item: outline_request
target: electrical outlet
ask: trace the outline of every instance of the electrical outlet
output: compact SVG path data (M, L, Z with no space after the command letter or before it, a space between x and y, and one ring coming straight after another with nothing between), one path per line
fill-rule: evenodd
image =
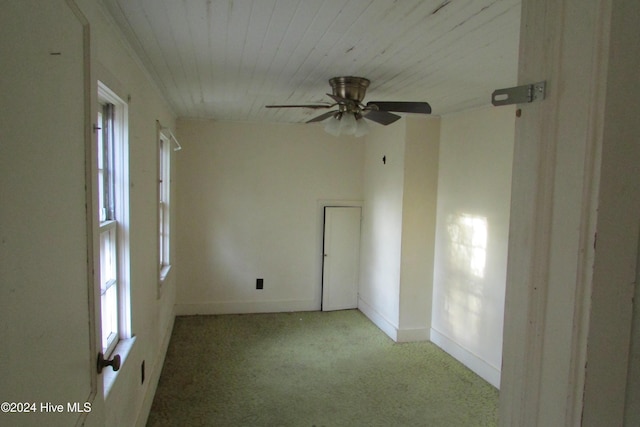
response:
M260 290L263 289L264 283L264 279L262 278L257 278L256 281L256 289Z

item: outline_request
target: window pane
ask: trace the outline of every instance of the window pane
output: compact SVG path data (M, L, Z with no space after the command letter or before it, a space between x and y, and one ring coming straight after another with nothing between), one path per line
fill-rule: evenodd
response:
M99 277L101 297L101 322L102 332L101 337L103 352L108 355L117 344L119 327L119 290L120 282L118 276L118 250L117 231L118 227L115 209L116 190L115 186L116 170L116 160L115 155L116 143L115 120L115 105L107 102L103 104L98 116L97 154L98 206L98 219L100 223L99 241L100 247L100 268Z
M106 221L106 213L104 201L105 199L105 168L104 153L105 149L103 136L103 132L99 131L97 134L97 156L98 178L98 207L99 221ZM102 129L104 126L102 112L98 112L98 128Z
M99 189L100 209L99 213L101 221L115 219L115 160L114 156L115 144L115 105L108 103L103 105L102 113L98 116L101 130L98 137L99 185Z
M117 279L116 244L116 229L115 224L111 224L110 226L104 227L100 234L100 277L101 293L104 293L110 282L115 282Z
M165 238L163 228L164 230L164 207L162 202L160 202L159 217L159 252L160 268L164 267L165 262L164 255L164 240Z
M170 161L170 141L161 135L159 143L159 231L159 266L160 270L170 265L170 255L169 251L170 243Z
M104 353L108 354L109 347L114 343L118 335L118 312L117 287L113 281L113 284L103 293L101 300L102 322L102 348Z

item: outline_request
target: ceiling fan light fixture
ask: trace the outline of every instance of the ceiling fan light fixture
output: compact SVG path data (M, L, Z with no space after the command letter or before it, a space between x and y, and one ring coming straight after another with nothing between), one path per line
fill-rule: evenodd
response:
M335 137L340 136L340 126L341 122L340 117L342 113L338 113L326 120L324 127L324 130L328 133Z
M357 126L356 119L354 114L350 112L343 114L340 120L340 134L345 135L354 135L356 131Z
M362 116L356 113L346 112L339 112L327 119L324 125L324 130L333 136L337 137L343 135L352 135L358 137L366 135L370 130L370 126L366 122Z
M356 124L357 122L356 130L354 134L356 137L360 137L365 135L369 133L370 129L370 125L367 122L363 117L361 117L357 120Z

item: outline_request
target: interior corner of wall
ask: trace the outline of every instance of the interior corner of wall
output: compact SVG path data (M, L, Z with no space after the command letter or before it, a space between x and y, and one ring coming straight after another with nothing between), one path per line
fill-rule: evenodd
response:
M394 341L398 343L398 326L389 321L386 317L381 314L370 305L361 298L358 298L358 309L371 321L380 329Z

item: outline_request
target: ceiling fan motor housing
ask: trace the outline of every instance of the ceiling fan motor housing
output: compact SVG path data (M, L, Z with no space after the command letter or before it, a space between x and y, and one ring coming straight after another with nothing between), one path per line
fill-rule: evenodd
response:
M366 94L366 90L371 82L368 79L360 77L348 76L336 77L330 79L329 82L332 88L333 95L361 103Z

